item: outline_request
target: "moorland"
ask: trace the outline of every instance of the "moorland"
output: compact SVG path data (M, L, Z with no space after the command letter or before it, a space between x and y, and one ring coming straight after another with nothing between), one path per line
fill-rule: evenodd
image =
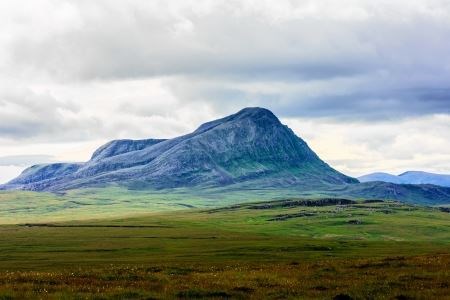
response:
M450 293L450 253L450 215L442 209L408 204L392 201L339 199L335 198L291 198L285 199L253 201L212 208L183 208L175 210L162 210L133 217L81 218L77 221L11 223L0 226L0 299L165 299L169 298L240 299L276 298L281 299L315 298L330 299L445 299Z

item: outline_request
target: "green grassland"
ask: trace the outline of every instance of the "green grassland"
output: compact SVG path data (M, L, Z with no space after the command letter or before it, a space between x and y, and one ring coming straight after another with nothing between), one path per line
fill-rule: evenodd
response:
M184 198L187 194L180 190L176 196L154 195L147 201L144 194L116 194L113 201L117 208L104 210L104 215L97 204L92 206L95 213L89 210L89 205L73 207L75 220L35 222L33 218L15 225L10 218L0 228L0 299L54 298L59 299L167 299L185 298L224 299L228 298L329 299L341 294L357 299L447 299L450 294L450 215L437 209L403 204L397 202L357 201L328 202L320 199L294 199L269 201L273 194L259 197L265 202L254 202L259 194L240 205L243 195L237 192L227 198L225 207L216 204L221 199L201 194ZM21 201L53 203L73 201L75 197L98 203L108 200L109 190L102 195L86 191L77 191L62 197L39 193L40 199L20 192L15 194ZM120 211L130 199L141 199L139 206L147 203L148 207L138 209L139 214L132 217L133 210ZM105 219L108 210L112 211L112 215Z
M102 188L72 190L59 195L51 193L22 191L0 191L0 224L14 224L30 222L58 222L74 220L80 221L93 219L120 218L127 216L134 216L190 209L209 209L243 203L260 201L279 200L301 197L316 199L326 197L341 197L338 190L333 192L296 190L295 188L286 189L266 188L268 189L216 188L205 189L183 188L164 190L132 190L119 186L110 186ZM355 196L349 199L362 200Z
M162 212L200 208L212 208L240 203L276 199L290 198L300 194L294 190L280 190L276 189L254 190L194 189L148 190L130 190L119 186L111 187L101 188L72 190L60 195L50 193L21 191L0 191L0 224L13 224L31 222L47 222L112 218ZM307 197L320 197L320 194L308 193Z

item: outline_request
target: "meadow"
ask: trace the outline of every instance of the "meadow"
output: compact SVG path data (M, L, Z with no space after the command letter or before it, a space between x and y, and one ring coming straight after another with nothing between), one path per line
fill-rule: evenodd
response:
M13 224L31 222L48 222L76 220L80 221L94 219L119 218L126 216L148 215L150 213L170 212L189 209L205 209L221 207L234 204L275 199L293 198L303 193L294 189L257 189L253 190L213 188L209 189L180 188L167 190L132 190L119 186L108 186L110 187L73 190L68 191L63 194L56 194L44 192L14 191L0 191L0 224ZM313 191L303 194L310 198L319 198L324 195Z
M450 215L435 208L409 205L396 202L290 198L285 200L253 202L216 207L165 209L131 217L92 218L75 221L53 222L29 222L0 225L0 299L33 299L38 298L61 299L230 299L266 299L448 299L450 292ZM193 207L196 199L188 201Z

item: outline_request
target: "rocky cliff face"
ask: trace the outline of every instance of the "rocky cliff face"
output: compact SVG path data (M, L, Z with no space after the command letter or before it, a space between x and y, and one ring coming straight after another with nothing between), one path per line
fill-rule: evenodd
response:
M160 142L166 141L163 139L153 139L135 140L131 140L128 139L124 140L115 140L108 143L102 146L93 153L91 160L94 161L98 161L106 158L111 157L130 152L135 151L141 150L154 145Z
M35 165L30 167L23 171L20 176L12 180L9 184L14 185L21 185L26 186L34 183L51 179L64 177L76 172L84 164L80 163L55 163L53 164L47 164Z
M318 186L329 184L338 184L357 183L357 180L339 173L320 159L301 138L297 137L288 127L282 124L271 111L261 108L246 108L233 115L201 125L197 130L190 134L169 140L123 140L113 141L99 148L93 155L91 160L83 164L60 164L32 167L10 183L21 189L40 190L60 190L117 183L135 186L159 188L193 186L219 186L240 183L247 183L251 186L284 186L295 185Z

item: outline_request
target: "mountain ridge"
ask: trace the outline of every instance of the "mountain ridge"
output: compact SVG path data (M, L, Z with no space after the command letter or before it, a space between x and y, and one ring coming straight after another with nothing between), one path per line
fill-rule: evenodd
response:
M305 184L307 180L332 184L357 183L357 180L336 171L318 157L301 138L297 137L291 129L281 123L273 113L265 108L246 108L229 116L202 124L193 132L173 139L119 140L109 142L96 150L89 161L81 165L74 166L67 172L54 172L57 176L50 176L31 174L27 177L28 172L19 176L20 180L14 179L8 184L20 189L39 190L61 190L112 183L122 183L128 181L136 181L155 188L169 188L185 186L213 186L237 183L269 176L273 177L272 184L279 185L296 183ZM47 166L36 170L46 170L51 167Z
M358 177L361 182L367 182L378 181L394 183L401 184L430 184L447 187L450 187L450 175L446 174L440 174L421 171L407 171L398 175L394 175L389 173L379 172L372 173Z
M110 185L118 185L129 189L154 190L181 188L207 189L224 187L224 191L229 190L263 190L268 189L289 190L311 195L350 196L354 198L376 198L407 201L424 204L450 204L450 188L428 185L413 185L382 182L369 182L361 183L356 179L338 172L321 159L310 147L287 126L283 124L269 109L257 108L245 108L234 114L202 124L193 132L170 139L114 140L103 145L96 150L89 161L82 163L63 163L31 166L19 176L0 188L63 193L68 190L87 188L106 187Z

